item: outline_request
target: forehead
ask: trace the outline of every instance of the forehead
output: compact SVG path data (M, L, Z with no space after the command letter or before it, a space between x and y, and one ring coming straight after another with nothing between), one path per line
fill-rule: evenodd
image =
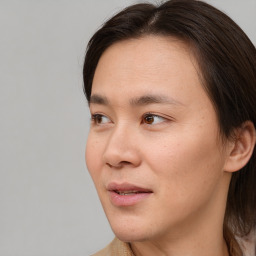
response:
M155 93L164 95L168 94L172 97L175 96L179 102L179 97L185 92L190 93L192 89L198 88L201 94L202 88L198 73L198 68L195 60L187 44L175 38L160 36L147 36L142 38L125 40L114 44L107 49L103 54L100 59L95 72L92 88L92 94L103 94L107 97L109 93L113 96L120 97L118 93L122 92L124 97L140 95L130 95L134 93L141 94L153 94Z
M133 71L141 71L142 74L146 73L147 70L151 72L153 71L158 72L166 70L170 64L170 62L175 62L177 66L177 64L190 65L192 62L194 66L196 63L190 49L189 44L186 43L176 38L164 36L156 36L150 35L139 38L125 40L115 43L105 50L102 55L97 65L95 73L100 69L104 68L104 70L109 71L111 70L114 71L116 70L121 71L122 68L124 72L131 71L131 67L133 67ZM107 66L103 66L107 63Z

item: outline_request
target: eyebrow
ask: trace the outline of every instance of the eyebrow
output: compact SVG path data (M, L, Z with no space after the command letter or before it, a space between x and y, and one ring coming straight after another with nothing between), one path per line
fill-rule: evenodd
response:
M179 101L175 100L172 98L162 95L153 95L149 94L137 98L131 99L130 102L131 105L142 106L150 104L157 104L155 103L162 104L166 104L183 105Z
M95 94L91 96L89 100L89 105L93 103L94 104L104 105L108 105L109 103L107 98L103 96L96 94Z
M134 98L129 101L130 105L135 106L142 106L152 104L166 104L179 105L183 105L182 103L172 98L168 97L164 95L160 95L146 94L148 95L144 95L137 98ZM107 98L98 94L95 94L90 97L89 104L109 105L109 102Z

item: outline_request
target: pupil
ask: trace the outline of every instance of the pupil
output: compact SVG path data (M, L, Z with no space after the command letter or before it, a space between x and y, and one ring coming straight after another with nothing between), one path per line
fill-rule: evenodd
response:
M103 118L99 115L97 116L96 117L96 121L97 123L101 123L102 119Z
M152 116L147 116L145 119L147 124L152 124L154 121L154 117Z

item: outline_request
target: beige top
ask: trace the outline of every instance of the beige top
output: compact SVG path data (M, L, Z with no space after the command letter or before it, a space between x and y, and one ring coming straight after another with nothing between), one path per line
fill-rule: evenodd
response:
M100 251L95 254L91 255L94 256L135 256L132 251L129 244L121 241L117 238L115 238L109 245ZM242 239L238 240L242 250L243 250L243 256L256 256L256 231L253 231L246 239Z
M100 251L95 254L91 255L94 256L134 256L128 243L123 242L116 238L109 244L109 245Z

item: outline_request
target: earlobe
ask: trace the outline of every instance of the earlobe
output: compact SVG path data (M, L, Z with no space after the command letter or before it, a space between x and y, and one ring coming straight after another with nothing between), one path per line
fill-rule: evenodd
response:
M236 138L231 141L230 141L228 149L229 150L227 159L224 167L224 171L229 172L234 172L239 170L245 166L247 164L251 157L255 146L256 140L256 136L254 124L250 121L245 121L240 127L235 130L235 137Z

